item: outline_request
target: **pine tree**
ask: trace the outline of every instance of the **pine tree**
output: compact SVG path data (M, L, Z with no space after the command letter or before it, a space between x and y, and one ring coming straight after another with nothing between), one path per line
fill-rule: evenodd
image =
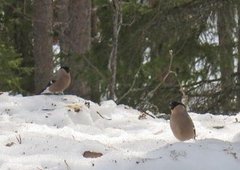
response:
M34 78L35 86L35 90L36 92L40 92L52 78L53 72L53 63L52 42L52 23L53 13L52 4L52 0L41 1L35 0L33 4L33 36L34 40L33 45L34 58L35 66L35 74Z

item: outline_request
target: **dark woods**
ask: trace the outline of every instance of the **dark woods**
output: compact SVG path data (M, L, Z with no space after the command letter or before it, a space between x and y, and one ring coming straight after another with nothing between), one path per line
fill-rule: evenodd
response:
M66 93L73 94L98 102L107 99L112 99L119 103L126 104L144 111L149 110L155 113L160 112L168 113L168 104L170 100L184 101L191 111L202 113L210 112L214 113L231 114L240 112L240 0L171 0L167 1L155 0L83 0L79 1L71 0L47 0L43 1L31 0L1 0L0 8L0 91L10 91L27 95L34 94L44 87L54 75L54 71L61 65L70 65L72 75L72 84Z

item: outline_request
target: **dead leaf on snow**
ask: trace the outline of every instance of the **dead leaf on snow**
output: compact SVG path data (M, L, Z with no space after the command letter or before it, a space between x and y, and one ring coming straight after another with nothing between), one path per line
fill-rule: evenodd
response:
M88 158L97 158L102 156L103 154L99 152L87 151L86 150L83 154L83 157Z
M147 119L146 116L148 116L144 113L141 113L138 117L139 120Z
M9 147L13 146L15 143L13 142L9 142L11 143L7 143L6 146Z

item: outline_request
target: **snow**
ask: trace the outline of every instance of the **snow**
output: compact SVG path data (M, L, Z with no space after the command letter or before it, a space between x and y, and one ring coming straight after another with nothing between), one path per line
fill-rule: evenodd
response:
M16 96L12 96L7 93L0 94L0 169L5 170L110 170L158 170L162 169L171 170L211 170L215 169L222 170L235 170L240 169L240 114L233 116L227 116L206 114L202 115L194 113L190 113L196 127L197 133L197 140L191 140L183 142L179 142L173 135L170 129L168 120L160 119L154 119L148 115L145 119L139 119L140 112L124 105L118 105L112 101L106 101L100 104L97 104L72 95L41 95L24 97L20 95ZM82 155L86 151L102 153L102 156L95 158L87 158Z

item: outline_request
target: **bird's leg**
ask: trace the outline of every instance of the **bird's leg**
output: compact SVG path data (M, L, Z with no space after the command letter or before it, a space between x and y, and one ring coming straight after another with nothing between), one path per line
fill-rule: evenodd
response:
M64 95L64 93L62 92L58 92L54 93L54 95Z
M53 95L53 93L42 93L42 95Z

